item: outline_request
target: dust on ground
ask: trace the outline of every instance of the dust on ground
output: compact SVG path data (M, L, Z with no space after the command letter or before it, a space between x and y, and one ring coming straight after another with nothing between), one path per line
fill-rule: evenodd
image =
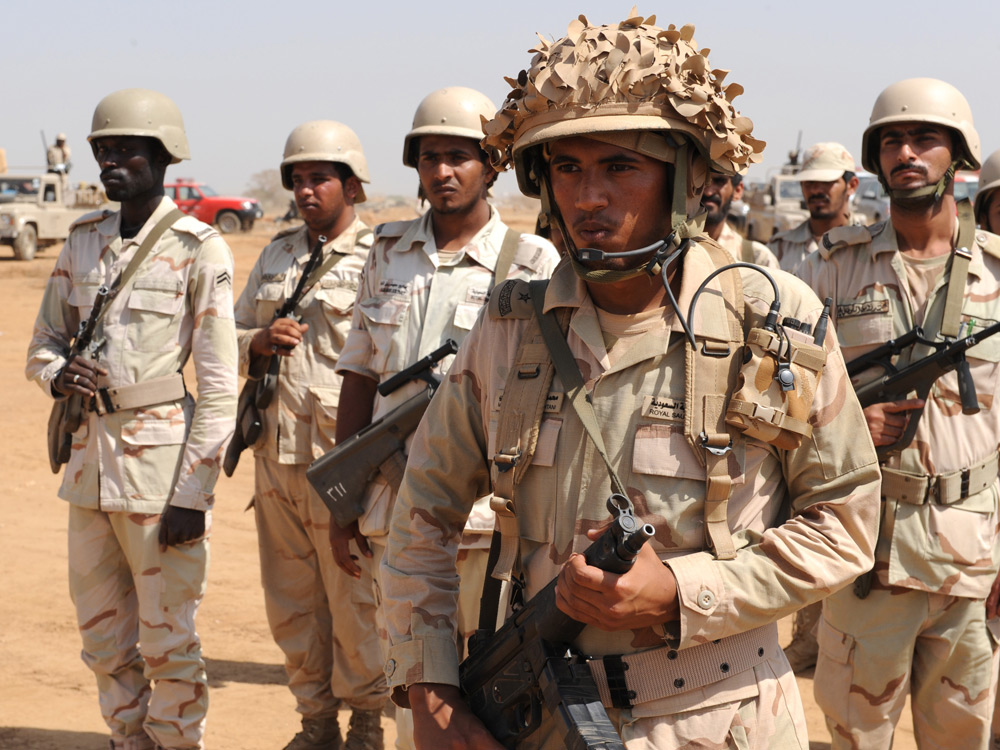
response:
M0 690L0 748L35 750L105 750L108 734L99 712L94 678L80 659L80 641L68 592L66 539L68 510L66 503L56 497L60 478L49 471L45 443L45 425L52 401L23 376L25 355L44 286L57 254L57 247L44 250L32 261L14 261L8 248L0 247L0 298L7 300L0 326L0 389L5 394L0 453L4 458L4 491L0 497ZM244 511L252 495L253 461L245 457L232 478L220 477L213 520L212 554L207 593L197 619L212 690L205 745L211 750L278 750L300 729L292 697L285 685L282 657L268 630L259 580L259 563L253 515ZM248 233L226 236L235 255L237 293L242 289L253 263L275 229L268 219ZM813 700L810 674L798 678L814 750L829 748L829 736ZM534 207L501 208L511 227L529 232L535 224ZM397 208L385 213L360 212L368 223L413 218L413 209ZM915 745L907 708L896 737L896 750L911 750ZM384 718L389 748L394 734L392 721ZM789 624L782 622L783 643L789 638Z

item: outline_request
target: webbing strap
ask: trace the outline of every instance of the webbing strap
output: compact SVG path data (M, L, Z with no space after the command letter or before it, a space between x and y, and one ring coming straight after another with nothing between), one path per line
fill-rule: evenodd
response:
M754 263L753 243L750 239L744 238L741 242L741 261L747 263Z
M566 390L566 395L608 470L614 492L627 496L624 484L620 480L612 465L606 449L590 395L586 390L581 372L554 315L543 313L544 291L548 280L535 280L530 282L532 300L542 335L563 385Z
M309 274L304 287L306 289L310 288L320 281L324 275L337 265L347 255L335 252L332 248L329 256L317 267ZM372 230L366 227L358 232L355 238L355 244L366 236L373 234Z
M507 279L520 241L521 233L508 227L505 233L501 246L493 275L493 286L501 283Z
M961 327L960 323L961 313L969 267L972 256L972 249L975 238L975 222L973 209L969 200L965 198L957 202L958 212L959 231L957 244L951 256L951 265L940 332L944 337L953 338L958 336Z

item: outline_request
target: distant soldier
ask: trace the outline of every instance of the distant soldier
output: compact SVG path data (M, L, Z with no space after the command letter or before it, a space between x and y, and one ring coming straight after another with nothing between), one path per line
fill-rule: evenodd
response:
M918 747L982 749L988 747L998 653L985 621L985 601L998 572L998 445L1000 438L1000 338L990 338L970 348L967 360L978 403L978 413L965 414L957 372L947 373L934 383L926 400L910 398L867 406L864 413L876 447L896 444L910 420L919 418L913 441L881 460L882 521L869 591L864 584L834 593L825 601L818 631L819 652L814 683L817 702L824 711L834 750L888 749L905 700L910 696ZM945 341L975 333L1000 318L1000 237L975 228L972 205L954 198L954 173L980 167L980 142L966 98L950 84L932 79L909 79L889 85L876 99L862 142L862 165L877 176L890 197L890 219L868 226L838 227L824 236L822 249L805 260L798 273L819 295L835 299L832 320L848 361L919 326L930 341ZM897 368L918 361L929 349L918 345L894 358ZM860 384L882 375L880 367L856 376Z
M109 199L121 203L120 212L94 212L75 222L48 281L28 352L27 374L51 397L82 402L81 422L73 435L59 495L69 502L69 581L83 643L83 660L96 675L102 714L110 730L112 750L202 749L209 690L194 619L205 590L214 488L225 450L233 431L237 399L237 347L232 294L233 259L228 246L213 228L180 212L163 191L165 168L190 157L184 124L175 103L159 92L130 88L110 94L96 106L89 140ZM88 351L70 358L70 343L82 323L93 318L96 328ZM197 383L186 386L181 372L190 359Z
M55 143L47 149L47 155L48 172L53 173L68 174L71 167L71 150L66 141L66 136L63 132L56 135Z
M782 269L793 273L804 258L819 247L819 242L824 233L837 226L867 223L863 217L852 216L851 199L858 186L854 159L846 149L838 143L829 142L813 144L805 153L801 170L792 179L800 181L804 201L809 212L809 218L796 227L777 234L767 243L778 260Z
M725 248L737 260L756 264L763 267L777 269L779 264L773 253L763 244L741 236L731 227L727 220L732 202L741 199L744 191L742 175L727 175L711 171L701 199L701 206L706 209L705 230L706 234Z
M463 87L451 87L431 93L419 105L403 145L403 163L417 171L421 191L431 207L421 218L379 225L358 293L350 333L336 368L344 377L338 410L337 439L339 443L427 387L423 382L412 382L384 397L377 394L376 386L451 339L460 343L471 329L495 283L506 278L547 278L558 261L558 253L548 241L507 228L486 196L497 175L480 146L482 117L491 117L495 106L483 93ZM378 586L378 565L384 554L390 518L400 478L380 474L369 484L362 518L343 529L331 523L331 540L336 561L351 575L360 576L373 563ZM462 600L459 607L461 641L475 628L494 516L487 498L481 498L464 532L459 557ZM401 744L408 744L407 714L396 712ZM351 555L347 543L353 538L365 553L362 559ZM450 355L435 370L438 375L446 373L453 359Z
M255 449L255 493L254 500L266 607L272 635L284 653L288 683L302 718L302 729L284 750L374 750L382 750L383 740L380 718L388 696L375 623L375 604L370 581L356 581L336 567L329 542L330 512L305 478L306 467L334 446L341 378L333 371L346 339L361 274L372 243L372 231L356 216L355 206L366 199L362 184L369 181L368 167L359 139L349 127L334 121L309 121L294 129L287 139L280 168L283 187L292 190L304 224L278 233L260 255L236 306L241 374L257 382L266 376L272 357L280 357L280 369L270 402L261 414L263 431ZM326 238L293 317L275 317L275 312L295 290L320 236ZM337 714L342 702L353 709L345 743L342 739Z

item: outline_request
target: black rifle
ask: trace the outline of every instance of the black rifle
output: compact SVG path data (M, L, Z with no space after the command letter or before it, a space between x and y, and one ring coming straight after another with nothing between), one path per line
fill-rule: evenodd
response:
M872 367L881 367L883 374L855 389L859 400L863 408L873 404L904 399L911 393L926 401L932 386L937 379L951 371L956 370L963 414L977 414L979 409L976 391L966 354L969 349L986 339L1000 332L1000 321L975 333L960 339L940 342L927 339L920 328L916 327L896 340L891 340L872 351L847 363L848 375L853 377ZM891 445L876 447L879 459L884 460L904 449L912 440L923 411L922 407L909 412L906 428L900 438ZM915 345L926 346L934 350L928 355L897 370L891 359L904 350Z
M563 746L570 750L624 750L624 745L607 715L584 657L572 651L570 644L585 626L561 612L556 605L554 578L548 585L511 616L497 633L478 631L469 641L470 656L460 664L459 678L461 690L471 709L496 739L511 750L541 726L543 704L562 725ZM635 517L631 500L615 493L606 501L614 521L584 553L588 565L617 574L628 573L645 542L653 536L655 529Z
M273 399L280 370L281 357L275 353L268 357L266 374L259 380L247 379L239 395L235 433L227 448L223 463L223 469L226 475L231 477L235 470L242 452L247 448L255 444L259 438L262 428L260 413L268 407ZM319 236L303 269L295 290L276 311L271 322L281 318L300 319L295 310L308 289L309 278L321 261L323 248L328 238Z
M72 434L79 429L83 418L83 396L75 393L63 401L57 401L52 410L48 432L50 467L53 473L58 473L62 465L68 462L72 448ZM66 360L68 366L79 355L86 355L91 359L95 358L97 351L104 343L104 339L94 340L94 334L104 306L109 298L110 290L105 284L98 288L94 304L90 315L86 321L81 321L78 332L72 342Z
M367 485L387 462L402 462L401 452L405 445L405 440L416 428L440 382L431 369L446 356L457 353L458 344L449 338L442 346L379 385L378 392L384 397L411 380L424 380L428 387L338 445L332 450L314 461L307 470L307 478L331 512L334 520L344 528L364 513L364 492Z

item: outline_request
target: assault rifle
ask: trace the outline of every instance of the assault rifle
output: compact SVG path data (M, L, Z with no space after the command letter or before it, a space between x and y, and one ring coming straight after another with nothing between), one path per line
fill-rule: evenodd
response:
M601 703L598 690L584 657L571 651L570 644L585 626L557 609L555 595L556 579L550 583L510 617L497 633L478 630L470 640L468 658L460 664L459 678L461 690L471 709L498 741L511 750L541 726L543 704L562 725L564 746L569 750L624 750L624 745ZM636 519L631 501L623 495L614 494L606 501L614 521L584 553L587 564L618 575L629 571L645 542L653 536L655 528Z
M416 429L440 382L430 370L445 357L458 351L458 344L453 340L448 338L443 345L378 386L378 393L385 397L412 380L423 380L429 385L424 391L415 395L314 461L306 471L307 478L329 509L335 521L343 528L356 520L364 511L363 499L366 486L380 470L401 476L403 463L401 454L407 437Z
M1000 332L1000 321L964 338L941 342L928 339L920 327L916 327L899 338L891 340L868 353L847 363L847 372L852 378L872 367L882 368L882 375L856 388L858 398L863 408L873 404L904 399L915 392L917 398L926 400L934 381L949 372L956 370L963 415L977 414L979 409L976 391L966 354L969 349L986 339ZM905 448L912 440L923 411L923 407L910 411L904 432L896 442L890 445L877 447L877 454L882 461ZM927 346L933 350L929 355L897 370L891 359L906 349L916 345Z
M237 411L236 428L225 455L222 467L226 475L231 477L239 461L240 455L246 448L255 444L259 438L262 428L260 413L270 405L276 389L280 368L281 357L275 353L268 357L266 374L259 380L247 379L239 395ZM281 318L291 318L298 321L300 316L296 314L296 309L302 298L316 280L310 278L322 259L323 247L328 238L320 234L303 269L295 290L276 311L271 322Z

